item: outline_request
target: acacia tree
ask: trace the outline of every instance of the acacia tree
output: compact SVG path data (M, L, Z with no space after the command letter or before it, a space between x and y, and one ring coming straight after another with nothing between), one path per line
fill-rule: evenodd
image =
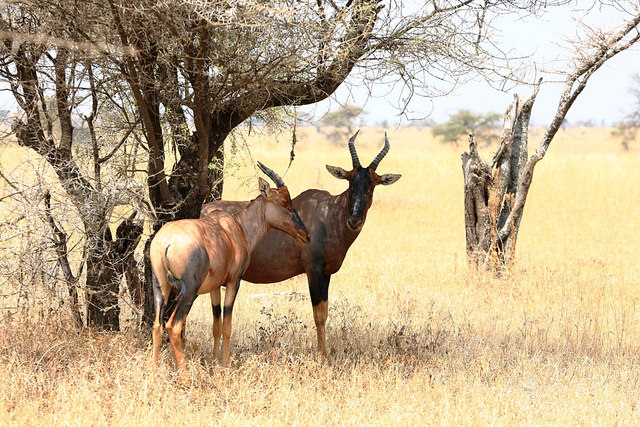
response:
M363 0L352 2L337 11L331 21L325 16L325 6L315 10L310 4L296 2L279 4L259 2L240 3L224 1L204 4L141 2L145 7L132 7L131 2L109 1L111 18L118 43L135 48L136 56L110 57L126 81L136 101L149 149L147 175L150 201L156 215L155 231L167 220L198 217L202 203L222 194L221 167L224 163L223 144L230 132L259 111L279 106L311 104L329 96L347 76L362 55L373 30L380 8L378 1ZM179 155L169 178L165 173L165 146L172 143ZM152 313L151 287L147 286L145 311L149 320ZM151 282L148 262L146 282Z
M319 131L325 133L326 137L334 144L341 144L354 133L353 126L356 119L361 115L367 115L366 111L363 111L362 108L352 105L344 105L336 111L330 112L325 115L316 126Z
M536 164L544 157L555 135L561 126L567 113L587 84L591 76L612 57L631 47L640 40L640 8L630 12L631 18L615 32L608 33L598 32L577 47L580 56L574 61L574 69L566 75L556 112L544 133L535 152L528 156L528 130L532 107L541 85L541 79L535 84L532 96L523 102L517 95L506 110L500 143L492 160L486 163L480 159L473 136L469 135L469 152L462 153L462 164L464 179L466 245L469 262L497 271L510 264L514 257L518 233Z
M437 137L441 137L444 143L453 143L457 144L461 138L471 133L483 140L486 145L489 145L497 140L501 115L497 113L476 114L468 110L461 110L451 116L447 122L435 125L431 128L432 134Z

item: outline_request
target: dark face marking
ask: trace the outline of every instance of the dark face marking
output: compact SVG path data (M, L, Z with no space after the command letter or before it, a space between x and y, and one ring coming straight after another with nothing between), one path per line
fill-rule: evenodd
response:
M349 201L349 216L347 222L348 227L353 230L359 230L363 224L365 215L372 202L372 196L375 185L372 180L370 168L363 168L359 166L356 170L350 182Z
M310 241L309 240L309 234L297 211L292 207L291 219L297 229L301 231L301 233L305 235L306 237L306 242Z
M275 190L275 200L276 204L287 211L288 211L288 216L298 233L296 240L300 243L307 244L310 240L309 233L306 227L302 221L291 200L287 187L283 187Z

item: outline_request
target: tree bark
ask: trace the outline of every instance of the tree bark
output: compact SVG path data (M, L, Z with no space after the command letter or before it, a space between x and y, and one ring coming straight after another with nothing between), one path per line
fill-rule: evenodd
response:
M87 325L92 326L96 326L106 330L119 330L120 326L119 320L120 314L120 308L118 303L119 289L119 278L116 270L110 258L109 252L102 248L99 250L93 249L86 259L87 315ZM99 244L104 242L97 240L95 242Z
M512 213L512 209L518 193L518 186L527 157L527 149L528 129L531 111L540 83L539 81L531 98L522 103L517 95L505 111L502 133L497 151L491 161L486 163L481 160L472 134L469 138L469 152L462 153L462 165L464 180L464 207L467 257L470 263L497 271L511 262L515 252L515 244L520 223L521 215L514 220L514 224L509 233L505 235L501 233Z

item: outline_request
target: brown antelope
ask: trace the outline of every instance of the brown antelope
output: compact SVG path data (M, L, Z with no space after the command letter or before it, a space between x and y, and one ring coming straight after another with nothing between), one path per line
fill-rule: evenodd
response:
M210 293L214 316L213 330L214 346L214 358L217 357L221 333L223 337L223 366L229 367L230 348L229 344L232 328L232 313L241 278L249 264L252 251L268 230L276 228L292 236L292 240L301 244L309 243L308 232L292 204L288 190L283 181L275 172L258 162L260 169L273 180L278 188L272 189L264 179L259 178L260 195L250 202L243 203L243 208L231 214L219 210L199 219L184 219L167 223L158 231L151 244L150 257L152 266L155 313L153 332L153 364L157 366L163 331L166 328L178 367L184 375L186 370L182 332L185 320L196 297L201 294ZM221 307L221 286L225 286L224 311ZM224 314L221 326L222 310Z
M328 310L328 292L330 277L340 269L349 248L357 237L364 224L368 210L371 205L374 188L379 184L391 185L402 176L397 174L377 175L376 170L380 162L388 152L390 146L386 133L384 147L367 168L361 166L354 144L359 131L350 138L348 144L353 168L349 171L333 166L326 165L327 170L336 178L348 180L349 188L341 194L334 196L324 190L308 189L293 199L293 203L311 233L311 242L307 245L301 245L287 235L272 230L268 232L253 252L250 263L243 276L244 280L254 283L272 283L288 279L302 273L307 275L314 319L317 331L318 351L326 357L326 339L325 326ZM205 218L217 209L232 213L245 207L247 202L235 202L221 201L205 204L201 212L201 217ZM217 312L214 306L214 319Z

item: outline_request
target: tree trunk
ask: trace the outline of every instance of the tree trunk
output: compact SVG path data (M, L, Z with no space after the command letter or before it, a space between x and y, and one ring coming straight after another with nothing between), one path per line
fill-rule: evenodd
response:
M121 312L119 302L121 280L125 278L132 297L136 304L142 304L142 286L134 257L134 252L140 240L143 229L141 225L133 221L136 214L135 212L119 225L116 232L116 237L114 241L108 228L98 230L99 235L87 236L86 274L87 304L87 325L93 327L109 330L120 330L119 317Z
M502 134L497 152L489 163L482 162L472 135L469 135L469 152L462 153L462 166L464 178L464 207L467 257L470 263L496 271L510 264L515 254L516 241L521 219L522 211L514 218L512 215L514 203L518 195L519 185L528 154L527 150L528 130L531 111L539 86L536 86L533 96L521 105L518 95L505 112Z
M127 288L136 308L141 316L144 300L144 294L142 278L134 254L142 236L143 228L142 224L138 222L133 222L137 213L134 210L133 214L119 225L116 231L116 236L117 240L112 244L113 248L114 261L119 277L124 277Z
M120 308L118 303L119 287L119 276L108 252L93 250L86 260L87 315L87 325L107 330L119 330L119 324Z

